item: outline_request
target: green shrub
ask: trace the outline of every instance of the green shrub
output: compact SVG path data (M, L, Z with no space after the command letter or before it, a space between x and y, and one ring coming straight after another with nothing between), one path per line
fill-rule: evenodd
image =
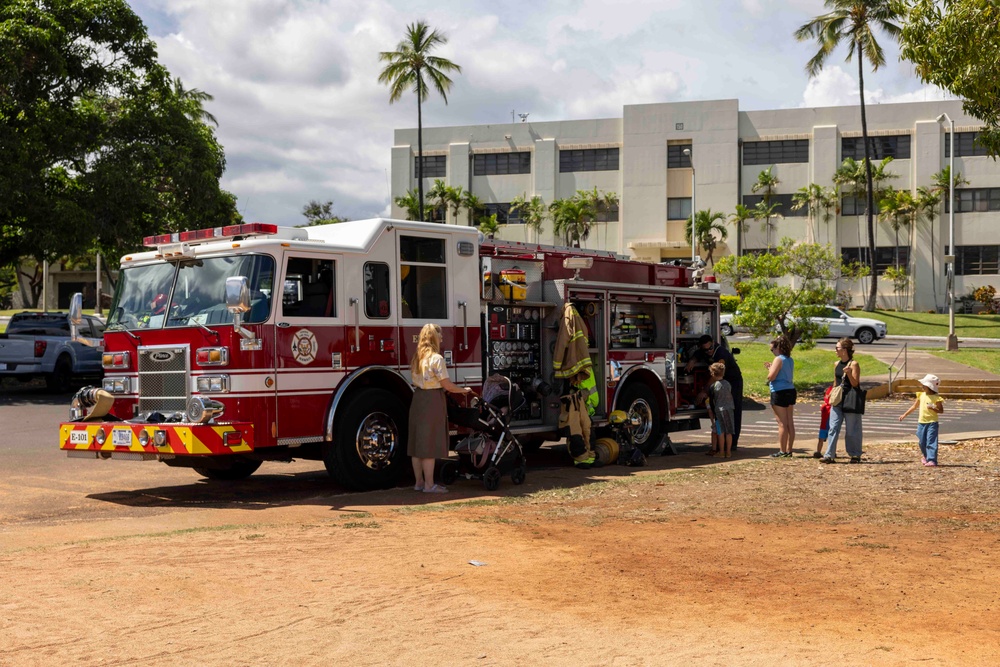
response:
M735 313L741 301L738 296L730 295L721 295L721 311L724 313Z

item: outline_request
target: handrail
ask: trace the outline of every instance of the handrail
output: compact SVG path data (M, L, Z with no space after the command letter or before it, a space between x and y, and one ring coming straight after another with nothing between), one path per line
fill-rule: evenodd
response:
M893 381L894 383L893 370L901 354L903 357L903 361L902 365L895 374L895 378L898 379L901 372L905 380L907 372L908 350L908 343L904 343L901 349L893 360L889 365L889 394L890 398L893 394Z

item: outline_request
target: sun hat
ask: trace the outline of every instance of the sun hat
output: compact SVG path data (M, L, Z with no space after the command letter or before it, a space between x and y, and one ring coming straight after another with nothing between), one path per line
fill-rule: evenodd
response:
M938 389L940 383L940 379L935 375L931 374L927 374L922 378L917 381L925 387L936 393Z

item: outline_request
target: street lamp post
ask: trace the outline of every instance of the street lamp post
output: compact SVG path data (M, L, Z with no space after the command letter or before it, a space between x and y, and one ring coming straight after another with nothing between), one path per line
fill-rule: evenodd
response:
M692 189L691 196L691 241L692 245L691 252L691 258L693 264L696 260L697 255L696 244L696 212L695 187L695 170L691 158L692 152L690 148L686 148L681 152L691 160L692 179L691 184Z
M947 113L942 113L937 118L937 122L949 121L949 139L950 145L949 168L949 254L945 257L946 265L946 276L948 287L949 319L949 332L946 343L946 350L953 351L958 349L958 341L955 330L955 306L954 281L956 252L955 241L955 201L954 197L955 175L954 163L955 159L955 122Z

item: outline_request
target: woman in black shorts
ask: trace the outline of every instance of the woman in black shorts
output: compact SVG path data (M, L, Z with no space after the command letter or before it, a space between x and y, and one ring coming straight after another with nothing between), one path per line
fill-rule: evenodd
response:
M776 358L771 362L765 362L764 366L767 370L772 409L775 414L779 429L779 451L770 456L777 458L791 458L795 435L793 412L796 401L796 392L793 381L794 362L790 355L792 347L788 338L783 335L774 339L769 346Z

